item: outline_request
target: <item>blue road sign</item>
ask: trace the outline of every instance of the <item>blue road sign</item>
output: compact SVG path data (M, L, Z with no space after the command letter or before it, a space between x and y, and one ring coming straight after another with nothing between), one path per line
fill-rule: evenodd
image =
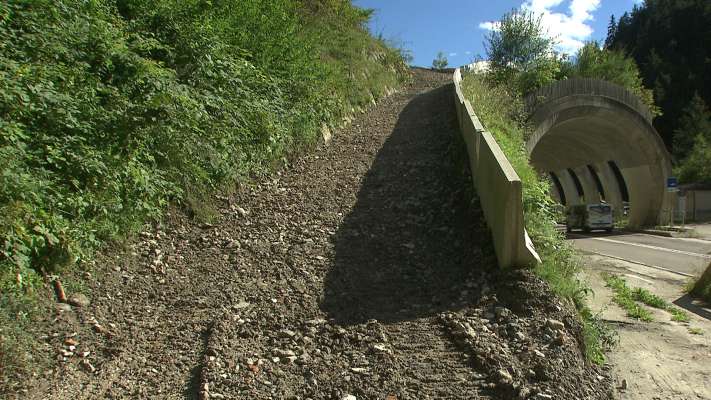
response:
M676 177L669 177L668 176L666 185L667 191L671 192L675 192L678 191L678 181Z

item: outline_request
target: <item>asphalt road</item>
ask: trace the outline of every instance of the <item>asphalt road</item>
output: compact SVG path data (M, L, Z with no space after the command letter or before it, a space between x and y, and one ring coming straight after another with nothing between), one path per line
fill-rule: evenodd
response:
M575 247L583 251L616 258L653 267L664 269L688 276L698 276L711 262L711 241L686 238L671 238L638 233L619 232L607 233L600 232L584 233L573 232L568 234L568 238L572 241Z

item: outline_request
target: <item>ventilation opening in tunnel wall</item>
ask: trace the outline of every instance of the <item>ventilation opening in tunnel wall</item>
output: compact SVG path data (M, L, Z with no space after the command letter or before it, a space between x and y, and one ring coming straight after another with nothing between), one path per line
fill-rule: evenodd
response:
M623 202L629 202L629 195L626 183L620 169L618 167L614 161L608 161L608 165L609 165L617 181L621 196Z
M559 195L560 200L562 205L567 205L567 203L564 190L562 185L558 177L554 172L550 172L549 174L554 184Z
M589 165L586 166L588 170L592 176L601 199L606 200L606 198L604 188L597 172L593 166Z
M582 184L577 175L572 169L568 168L567 170L573 181L579 198L583 198L584 196L584 190Z

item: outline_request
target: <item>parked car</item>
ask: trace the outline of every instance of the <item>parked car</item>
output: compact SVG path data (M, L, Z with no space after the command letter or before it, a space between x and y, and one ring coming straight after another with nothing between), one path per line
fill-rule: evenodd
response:
M614 228L613 210L612 206L606 203L599 203L597 204L585 204L569 206L566 209L566 229L568 233L575 229L581 229L585 232L589 232L592 230L604 230L610 233Z

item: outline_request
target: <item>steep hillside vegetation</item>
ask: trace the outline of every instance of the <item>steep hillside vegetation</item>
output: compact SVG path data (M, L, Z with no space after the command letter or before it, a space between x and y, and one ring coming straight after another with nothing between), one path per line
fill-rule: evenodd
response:
M28 312L27 296L45 277L86 261L99 245L135 231L148 220L158 218L170 202L185 206L202 219L209 220L214 214L207 200L210 193L229 189L236 181L264 173L315 143L323 126L337 126L350 113L407 79L407 72L399 51L370 36L364 26L371 12L352 6L349 0L150 0L12 0L0 3L0 243L0 327L0 365L6 366L17 348L14 341Z
M623 14L618 21L612 18L606 43L607 48L623 51L635 59L640 68L645 87L653 88L655 100L663 114L653 122L675 158L676 171L682 182L711 182L711 109L711 76L708 72L711 68L711 3L706 0L646 0L643 5L635 6L632 12Z

